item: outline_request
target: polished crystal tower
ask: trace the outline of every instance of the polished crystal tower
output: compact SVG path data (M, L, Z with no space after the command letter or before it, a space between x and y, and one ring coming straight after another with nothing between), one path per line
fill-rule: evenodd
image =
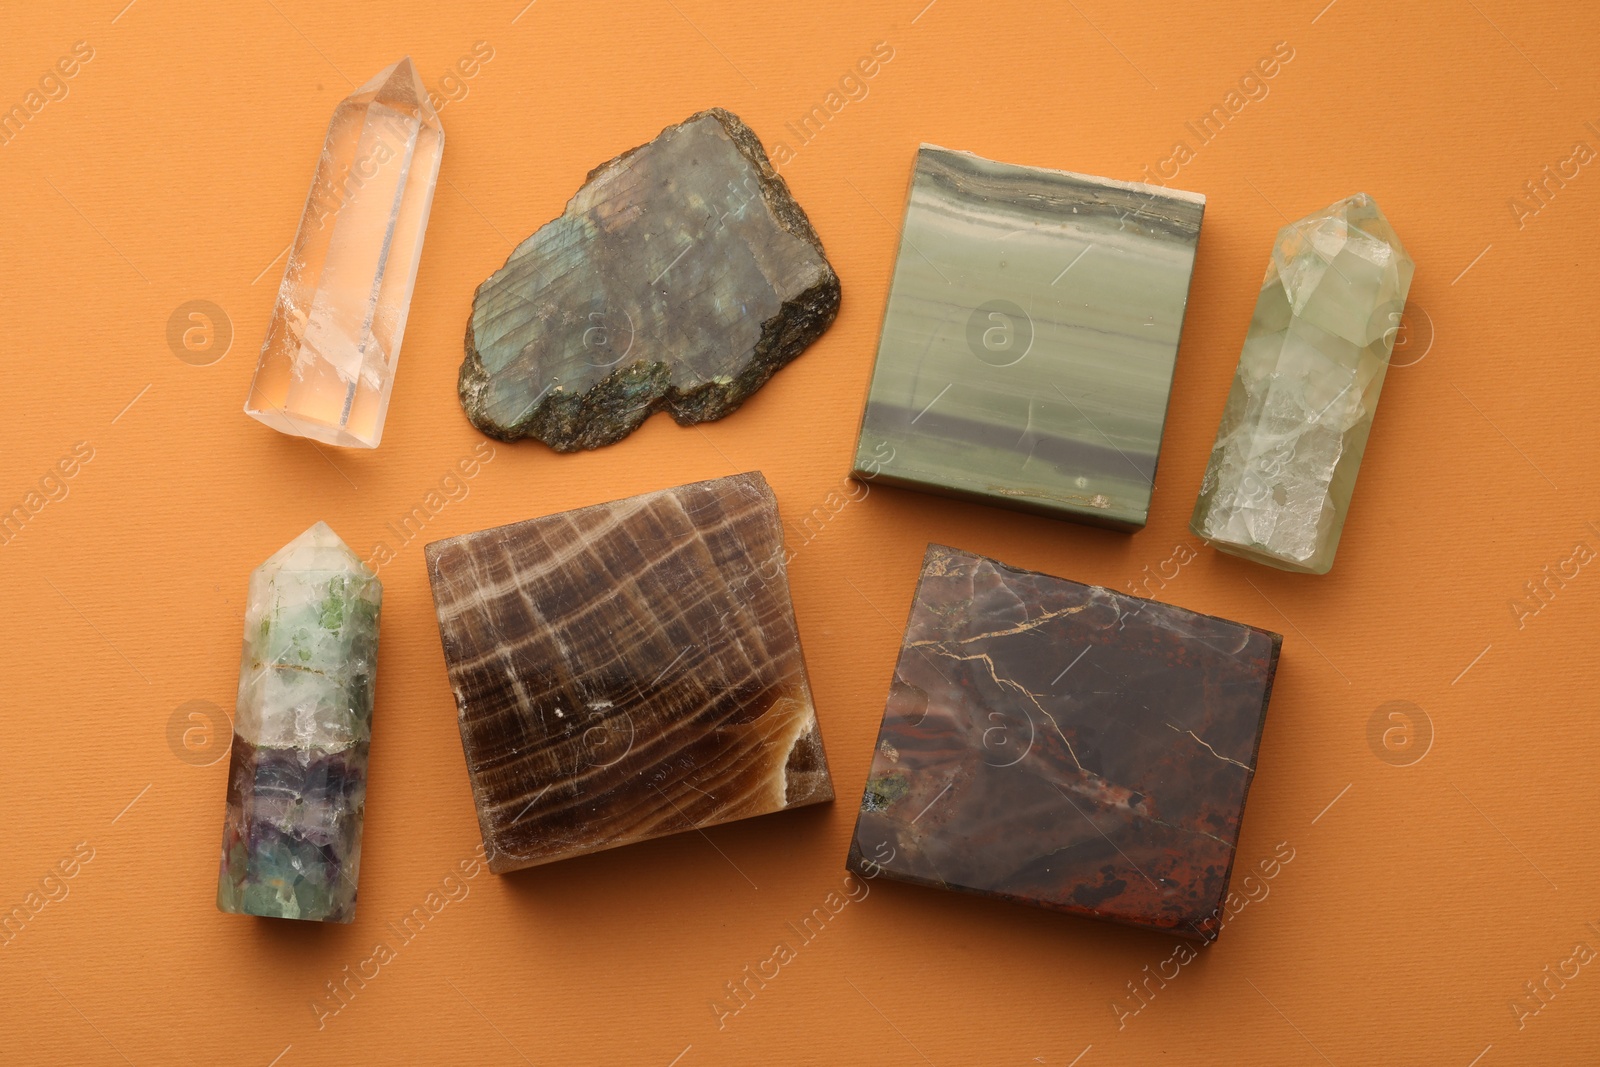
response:
M246 413L282 432L336 445L373 448L380 441L441 160L444 134L413 62L407 57L383 71L339 104L331 121L246 405Z
M1190 524L1194 533L1218 549L1288 571L1322 574L1331 569L1415 266L1373 198L1358 193L1280 230Z
M325 523L318 522L267 560L250 578L217 897L221 911L275 917L341 922L353 920L359 867L382 587L379 581Z

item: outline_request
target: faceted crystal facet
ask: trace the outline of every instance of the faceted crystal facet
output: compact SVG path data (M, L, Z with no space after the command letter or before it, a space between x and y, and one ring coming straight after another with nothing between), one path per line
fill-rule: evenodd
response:
M428 544L425 553L488 865L503 872L833 798L833 793L790 601L782 529L772 491L758 472L673 488Z
M318 522L266 561L250 577L217 901L224 912L336 922L353 920L359 869L382 584L325 523Z
M1200 194L993 161L925 144L918 154L854 468L856 477L1123 530L1140 529L1147 519L1204 206Z
M837 314L841 288L814 229L748 126L728 111L712 108L662 132L657 138L594 169L561 215L524 241L474 295L458 389L465 413L481 432L504 441L533 436L559 451L596 448L624 438L655 411L665 410L683 426L720 418L730 413L825 331Z
M377 447L382 433L442 154L444 133L415 67L408 57L383 71L335 108L244 411L284 433L349 447Z
M929 545L880 729L848 862L853 870L1210 940L1218 930L1282 638L1265 630L1030 571L944 546Z
M1413 263L1372 197L1359 193L1280 230L1190 524L1196 534L1220 550L1286 570L1322 574L1331 568L1413 273Z

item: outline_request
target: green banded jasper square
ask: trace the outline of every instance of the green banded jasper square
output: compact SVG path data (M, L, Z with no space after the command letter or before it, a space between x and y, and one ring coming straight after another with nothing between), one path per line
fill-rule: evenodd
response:
M918 151L880 344L853 467L854 477L1131 532L1146 523L1204 205L1200 194L993 161L925 144Z

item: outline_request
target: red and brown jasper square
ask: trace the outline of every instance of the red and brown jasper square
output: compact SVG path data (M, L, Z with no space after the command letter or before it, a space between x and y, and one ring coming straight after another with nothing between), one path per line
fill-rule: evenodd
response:
M1265 630L1003 564L963 551L931 544L924 560L847 863L858 871L1209 940L1218 930L1282 638Z

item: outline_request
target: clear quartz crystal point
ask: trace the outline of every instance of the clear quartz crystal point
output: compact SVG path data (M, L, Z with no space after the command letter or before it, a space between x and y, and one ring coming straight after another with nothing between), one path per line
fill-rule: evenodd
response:
M373 448L380 440L442 155L444 132L409 56L378 74L335 108L244 411L281 432L336 445Z
M1218 549L1285 570L1321 574L1331 569L1415 266L1373 198L1358 193L1283 228L1277 238L1190 525L1194 533Z

